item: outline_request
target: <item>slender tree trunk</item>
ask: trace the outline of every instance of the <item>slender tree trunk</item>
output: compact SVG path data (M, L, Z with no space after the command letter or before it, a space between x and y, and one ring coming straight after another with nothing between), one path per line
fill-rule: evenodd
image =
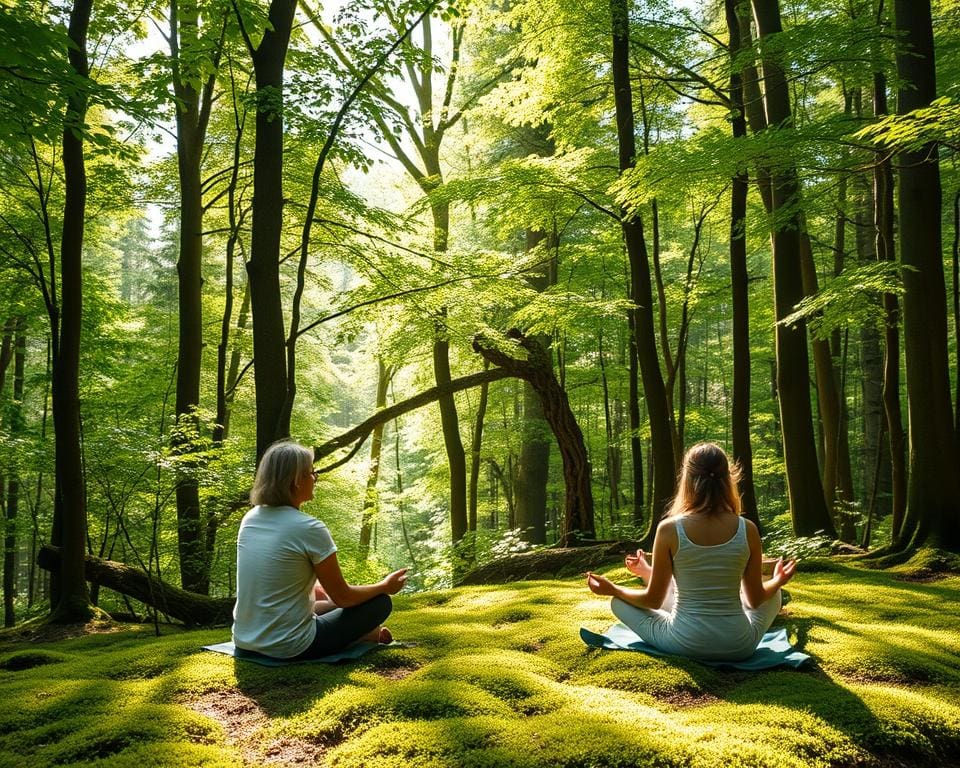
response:
M655 338L651 276L642 223L637 216L621 211L621 222L630 265L630 298L633 308L639 364L651 430L654 477L650 525L644 539L644 546L650 545L657 526L673 494L676 470L674 459L674 446L669 404L661 370ZM626 0L611 0L613 51L613 79L615 98L619 162L621 172L633 167L635 155L634 126L631 86L629 76L629 20Z
M845 343L841 342L841 334L838 329L832 336L830 344L830 355L832 362L832 378L838 410L838 420L834 446L837 466L836 479L836 500L841 503L840 516L840 536L845 541L855 542L856 533L854 521L848 507L855 499L849 444L849 416L844 385L846 380L846 355L843 350ZM845 267L846 251L846 242L845 237L847 213L846 177L840 179L838 186L838 208L835 231L834 256L834 277L839 276ZM844 336L849 339L849 330Z
M370 461L361 516L360 545L361 557L366 560L369 556L372 532L377 510L379 506L377 489L382 451L384 424L380 423L373 429L371 442ZM377 411L386 407L387 392L393 373L393 368L384 364L382 358L378 358L378 374L375 406Z
M642 527L644 520L645 499L644 486L644 459L642 442L640 436L640 394L639 349L637 341L637 333L636 312L631 310L628 319L628 377L628 413L630 432L631 462L631 474L633 498L633 523L638 529Z
M899 217L904 290L903 311L908 398L910 455L907 511L899 542L903 546L929 545L960 551L960 461L952 409L948 363L945 280L943 269L941 231L941 189L937 145L931 144L914 151L903 151L899 157ZM895 0L895 18L901 44L897 52L897 68L901 86L898 96L898 113L903 114L929 105L936 97L936 86L931 5L929 0Z
M608 504L611 524L615 523L619 512L619 502L620 460L617 448L617 434L615 430L612 416L608 377L606 367L603 343L603 335L601 330L598 334L598 358L601 378L606 445L605 458L605 471L609 496Z
M62 551L58 602L53 608L51 620L64 623L86 620L92 615L84 569L87 529L86 504L81 449L79 385L80 346L82 323L82 254L87 188L82 136L77 127L84 124L87 108L87 94L81 86L72 92L68 100L63 138L64 206L60 253L61 287L59 342L54 360L52 393L55 436L55 459L58 497L61 516ZM67 50L71 68L82 81L89 76L86 44L93 0L74 0L67 34L73 45Z
M177 261L179 330L175 412L178 428L173 434L173 448L181 453L189 454L195 451L198 423L195 410L199 407L202 345L202 290L203 214L201 164L212 94L212 79L202 95L196 84L198 71L190 56L195 56L199 31L199 11L195 3L170 0L170 38L177 133L177 150L180 196L179 256ZM198 482L195 474L189 471L178 473L176 485L178 547L181 582L184 589L202 594L209 592L209 565L203 543ZM181 57L182 47L188 51L187 60Z
M876 519L890 514L890 457L886 444L883 403L883 353L879 329L872 323L865 323L860 330L860 351L862 418L862 448L859 454L861 489L861 499L873 509ZM858 173L854 178L856 214L856 247L859 264L868 264L877 261L874 213L876 204L871 186L871 177Z
M471 455L468 497L468 532L477 532L478 516L478 489L482 455L481 451L483 431L488 401L489 383L484 382L480 388L479 400L471 444ZM485 370L487 365L485 360Z
M835 529L822 493L812 493L811 489L821 487L817 460L810 402L809 371L806 325L801 321L792 326L776 325L777 384L783 436L788 491L795 533L799 535L811 535L819 531L835 537ZM776 318L778 322L791 313L803 297L801 238L802 224L798 208L800 188L795 169L777 169L771 176L771 196L774 219L773 244L773 269ZM771 57L762 60L765 87L764 100L769 126L775 130L789 129L791 119L789 91L783 69ZM782 32L778 0L752 0L760 40Z
M546 543L547 486L549 475L550 447L549 428L544 418L541 400L530 382L523 381L523 437L518 459L514 495L517 527L521 530L521 537L526 541L536 544ZM538 246L542 246L545 254L544 266L537 274L528 276L529 285L539 292L543 292L556 282L556 259L557 236L555 231L528 230L526 234L526 249L528 253ZM546 350L551 361L550 350L551 338L546 335L537 335L535 340Z
M749 180L746 170L742 170L733 176L731 184L730 251L732 306L733 384L731 426L734 460L740 467L739 489L744 516L759 525L756 496L753 478L752 451L750 436L750 387L751 381L749 307L749 277L747 265L746 226L747 201ZM732 110L732 132L735 139L743 139L747 134L741 73L732 65L730 87ZM729 36L731 62L735 62L742 48L736 0L725 0L725 13Z
M20 497L20 479L15 467L7 481L5 500L6 509L3 574L4 608L4 626L13 627L16 621L15 609L18 543L17 531ZM17 438L24 429L23 409L26 344L26 319L21 316L14 321L13 328L14 334L12 344L14 367L12 402L10 406L8 428L11 436ZM3 377L0 373L0 393L3 388L2 381Z
M252 52L257 92L257 102L251 254L246 266L251 294L255 367L257 450L258 461L270 444L289 435L287 387L286 342L280 287L280 242L283 220L283 150L284 124L282 108L284 66L297 2L293 0L272 0L268 14L269 24L257 48Z
M954 321L954 336L956 364L954 413L956 434L960 437L960 189L954 194L953 205L953 220L954 234L952 250L952 298Z
M896 294L886 292L883 296L884 322L884 351L882 397L891 469L891 488L892 540L898 540L905 512L907 493L906 438L903 424L900 394L900 302ZM889 154L883 150L878 153L873 167L874 224L876 235L876 259L883 261L896 260L894 234L894 178ZM878 70L873 77L873 91L874 113L876 117L887 114L886 77Z
M450 505L451 539L453 543L459 542L467 531L466 486L466 461L464 448L459 429L459 420L453 394L442 396L438 401L441 415L441 424L447 456L450 481ZM449 362L449 343L447 338L443 319L446 315L445 310L438 324L436 337L433 347L433 358L435 378L438 387L445 387L452 381Z

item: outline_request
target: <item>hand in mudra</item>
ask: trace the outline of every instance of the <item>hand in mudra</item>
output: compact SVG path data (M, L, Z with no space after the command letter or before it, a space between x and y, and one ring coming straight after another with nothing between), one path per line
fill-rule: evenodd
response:
M610 580L603 576L589 572L587 574L587 585L592 593L602 596L612 596L615 590L615 586Z
M773 570L773 579L777 581L778 586L782 587L791 580L795 572L797 560L787 560L785 561L781 558L776 561Z
M643 549L638 549L635 554L628 554L625 558L625 565L628 571L634 575L639 577L648 583L653 568L647 560Z
M407 579L407 574L408 568L402 568L388 575L383 581L387 594L395 594L402 590L406 583Z

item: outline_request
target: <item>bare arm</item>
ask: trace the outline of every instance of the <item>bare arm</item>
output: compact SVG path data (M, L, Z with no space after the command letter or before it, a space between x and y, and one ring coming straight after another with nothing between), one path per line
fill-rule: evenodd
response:
M746 525L750 556L743 575L742 582L743 593L750 608L755 609L773 597L779 589L792 579L797 561L791 560L785 562L781 559L776 562L771 579L763 580L762 573L762 546L758 529L751 521L747 520Z
M652 571L647 586L642 589L630 588L615 584L605 577L588 572L587 586L593 592L599 595L616 597L635 607L650 609L660 608L667 593L672 575L672 554L677 548L677 536L673 521L668 520L661 523L657 530L654 543Z
M360 585L351 585L346 582L339 565L336 554L334 553L318 563L314 564L314 571L328 598L339 607L346 608L365 602L381 594L393 595L401 590L406 582L406 568L393 572L376 584Z

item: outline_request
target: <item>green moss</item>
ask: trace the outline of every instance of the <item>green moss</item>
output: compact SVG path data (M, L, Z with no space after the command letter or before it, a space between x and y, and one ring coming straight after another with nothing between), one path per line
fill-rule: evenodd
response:
M69 658L63 654L50 651L32 651L28 650L5 655L0 660L0 669L15 672L49 664L59 663Z
M587 593L580 578L458 589L399 598L389 624L399 639L416 641L416 647L382 648L348 664L268 668L200 650L200 646L226 639L226 631L169 632L158 638L146 627L43 645L7 646L0 656L0 767L34 768L68 765L120 768L240 766L267 759L273 738L322 745L325 764L351 767L492 766L598 768L617 766L767 766L779 768L881 764L948 765L960 748L960 579L953 576L918 584L850 561L830 561L801 573L790 586L794 599L780 620L796 643L814 656L818 666L806 671L776 670L753 674L718 671L687 660L587 649L576 634L580 625L602 630L614 621L607 602ZM234 739L245 733L243 755ZM189 706L202 698L202 715Z

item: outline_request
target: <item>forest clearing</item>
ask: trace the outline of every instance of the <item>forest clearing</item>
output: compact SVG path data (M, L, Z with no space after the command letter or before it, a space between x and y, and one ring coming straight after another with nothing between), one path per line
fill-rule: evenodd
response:
M885 572L824 560L808 561L791 585L793 598L778 620L796 645L813 656L813 667L748 673L713 669L689 660L586 648L576 633L580 624L598 630L609 624L607 603L587 593L581 578L466 587L401 597L391 622L399 641L416 642L415 647L381 648L353 662L270 668L199 649L230 636L227 630L184 631L162 625L159 639L151 627L119 628L66 640L0 645L0 765L21 768L61 765L117 767L335 766L345 768L460 767L767 766L777 768L844 766L956 766L960 745L960 576L941 574L914 580L928 564L921 557Z
M382 766L960 766L960 80L960 0L330 0L0 1L0 507L4 628L0 633L0 766ZM795 670L727 671L689 659L749 660L772 620L813 663ZM237 649L285 660L315 658L361 641L383 645L350 662L264 668L200 649L229 639ZM577 630L604 631L616 616L668 657L586 647ZM776 615L785 585L793 599Z

